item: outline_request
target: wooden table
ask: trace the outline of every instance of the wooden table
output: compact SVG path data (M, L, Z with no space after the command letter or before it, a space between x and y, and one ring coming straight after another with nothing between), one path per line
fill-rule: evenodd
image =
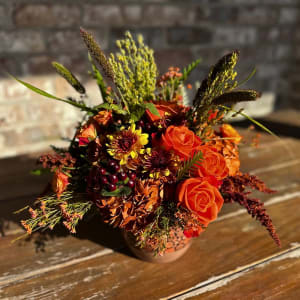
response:
M145 300L158 299L300 299L300 143L299 136L300 128L299 115L293 111L270 115L265 121L282 135L280 140L264 134L259 149L247 146L241 148L242 169L257 175L271 187L277 190L277 195L260 195L276 227L282 242L282 248L277 248L265 229L249 216L244 209L236 205L225 205L218 220L210 225L205 233L193 242L192 246L182 259L174 263L161 265L146 263L131 256L117 231L103 225L97 217L81 225L77 236L70 236L61 228L51 233L33 235L31 239L10 243L14 239L20 235L21 229L17 224L18 216L12 214L13 211L31 202L46 182L47 178L35 178L28 174L35 160L28 156L0 160L0 222L0 231L3 235L0 239L0 299L141 299Z

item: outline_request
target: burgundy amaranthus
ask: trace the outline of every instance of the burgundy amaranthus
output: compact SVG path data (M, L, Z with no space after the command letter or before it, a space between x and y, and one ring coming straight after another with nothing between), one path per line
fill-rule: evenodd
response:
M255 198L249 198L248 195L252 193L246 189L248 188L255 189L265 193L273 193L276 192L266 187L266 185L254 175L244 174L235 176L231 176L224 179L222 185L221 190L225 203L231 203L235 202L246 208L248 213L254 218L259 221L262 225L266 227L270 235L278 246L281 247L281 243L271 219L267 213L263 203L259 199Z

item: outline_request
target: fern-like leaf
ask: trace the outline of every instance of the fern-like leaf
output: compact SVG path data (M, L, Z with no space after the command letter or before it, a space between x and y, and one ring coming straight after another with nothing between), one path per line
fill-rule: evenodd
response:
M184 161L182 166L178 171L177 177L177 181L179 181L185 178L189 177L189 174L199 167L202 161L203 157L203 155L201 151L199 151L195 153L192 158L189 159Z
M181 83L185 81L189 76L192 71L198 66L201 61L201 59L197 59L197 60L193 62L187 66L183 69L182 76L177 79L174 84L174 90L177 90Z
M201 61L201 59L197 59L197 60L193 62L183 69L183 72L182 81L185 81L193 70L198 66Z

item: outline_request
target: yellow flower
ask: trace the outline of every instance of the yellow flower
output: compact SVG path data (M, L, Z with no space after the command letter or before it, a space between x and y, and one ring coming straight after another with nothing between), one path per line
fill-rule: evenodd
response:
M155 179L165 179L170 176L175 176L180 164L180 160L178 156L169 151L163 149L157 148L158 149L153 149L150 153L148 152L144 155L142 160L143 164L144 172L149 173L149 177Z
M108 149L107 151L114 159L119 160L121 165L126 164L129 158L135 159L138 158L139 154L144 151L144 147L148 142L148 134L141 132L141 129L137 129L134 123L126 130L122 130L113 135L108 135L107 138L111 141L107 145Z

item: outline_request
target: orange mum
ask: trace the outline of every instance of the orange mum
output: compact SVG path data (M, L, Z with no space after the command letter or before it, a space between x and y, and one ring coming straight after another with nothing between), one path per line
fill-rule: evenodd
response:
M219 139L221 138L216 137L214 140L210 141L210 145L215 148L216 148L219 153L224 157L229 171L229 176L234 176L239 173L240 163L238 148L237 144L234 143L233 140Z

